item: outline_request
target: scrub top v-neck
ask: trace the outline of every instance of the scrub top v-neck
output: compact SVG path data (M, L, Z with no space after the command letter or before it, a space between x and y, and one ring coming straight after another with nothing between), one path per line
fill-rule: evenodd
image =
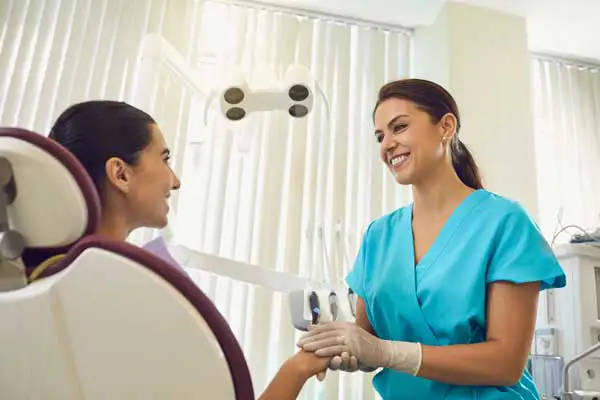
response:
M484 190L478 190L470 194L454 211L444 225L432 245L416 266L412 227L412 203L373 222L366 231L354 268L347 277L348 284L365 302L368 318L377 336L383 339L414 342L435 346L484 342L486 335L485 304L487 285L497 281L521 283L540 281L542 290L565 286L565 276L549 246L527 214L517 203ZM384 369L373 380L374 385L384 400L408 399L539 399L530 375L525 370L519 383L512 387L468 387L449 385Z

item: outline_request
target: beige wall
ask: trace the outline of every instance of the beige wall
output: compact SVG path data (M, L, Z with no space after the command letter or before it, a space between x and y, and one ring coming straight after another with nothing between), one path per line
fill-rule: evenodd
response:
M527 40L526 23L523 18L463 4L447 3L433 25L416 30L414 48L413 75L437 81L447 87L456 98L462 113L462 125L461 138L471 149L482 171L484 183L488 189L519 201L537 218L537 192L536 187L529 59Z

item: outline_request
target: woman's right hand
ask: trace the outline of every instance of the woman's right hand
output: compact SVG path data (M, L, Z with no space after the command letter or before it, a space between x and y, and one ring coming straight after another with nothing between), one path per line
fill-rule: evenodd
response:
M333 357L330 362L329 367L332 370L337 370L346 372L351 373L358 371L359 369L358 361L356 357L344 351L342 354Z

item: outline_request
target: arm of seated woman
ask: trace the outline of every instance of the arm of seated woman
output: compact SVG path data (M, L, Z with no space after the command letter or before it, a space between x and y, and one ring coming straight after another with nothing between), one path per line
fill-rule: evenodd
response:
M331 359L327 357L323 358L315 355L316 354L303 351L299 351L284 363L258 400L292 400L298 397L305 383L313 376L321 374L325 372Z

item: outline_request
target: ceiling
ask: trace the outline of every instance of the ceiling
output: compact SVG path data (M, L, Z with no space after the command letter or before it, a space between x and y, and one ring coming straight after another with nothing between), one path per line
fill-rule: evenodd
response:
M527 19L530 50L599 62L600 60L600 0L266 0L268 3L318 12L328 13L377 22L408 27L426 26L432 22L446 1L467 3L522 16Z
M497 10L520 15L527 19L529 42L530 49L534 51L564 55L568 57L579 58L595 62L600 61L600 26L598 22L600 18L600 0L450 0L491 8Z
M424 26L433 22L446 0L267 0L257 1L249 0L250 3L266 3L317 12L326 13L347 17L393 25L397 25L405 27Z

